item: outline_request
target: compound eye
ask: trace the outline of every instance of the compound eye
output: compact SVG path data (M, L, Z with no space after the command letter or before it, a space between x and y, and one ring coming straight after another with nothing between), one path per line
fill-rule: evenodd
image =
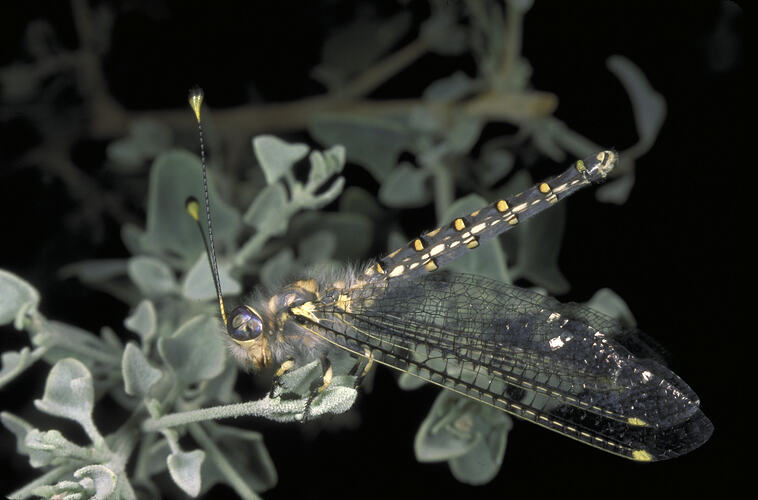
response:
M236 308L232 311L231 318L227 329L229 335L233 340L240 341L246 341L255 339L261 334L263 327L261 318L251 307L242 305Z

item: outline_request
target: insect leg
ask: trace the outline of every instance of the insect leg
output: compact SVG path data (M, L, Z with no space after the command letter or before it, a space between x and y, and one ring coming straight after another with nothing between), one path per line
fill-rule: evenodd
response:
M361 385L363 381L370 371L373 366L374 361L374 357L373 353L368 348L364 348L365 359L367 359L366 365L363 368L363 369L356 379L354 386L355 389L358 389ZM364 358L361 358L355 368L357 368Z
M295 367L295 363L293 359L289 359L282 363L275 373L272 382L272 387L269 393L269 397L271 398L275 397L275 394L282 386L280 379L282 375L291 370Z
M310 415L310 408L313 401L317 396L331 385L333 374L332 366L330 360L325 356L320 359L323 372L321 379L315 379L311 384L308 399L307 399L303 413L302 422L307 421Z

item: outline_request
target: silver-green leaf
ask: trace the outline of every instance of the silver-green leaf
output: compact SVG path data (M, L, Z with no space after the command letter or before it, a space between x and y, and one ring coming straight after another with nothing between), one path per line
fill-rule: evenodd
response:
M133 396L143 397L149 394L150 389L162 377L162 372L151 365L141 350L135 344L130 342L125 348L122 360L122 373L124 380L124 385L126 393Z
M40 296L36 289L24 280L13 274L0 269L0 325L5 325L14 321L18 315L30 310L36 309L40 300Z
M128 275L141 291L145 295L149 297L159 297L170 293L177 289L177 285L176 280L172 271L163 261L152 257L142 256L137 256L130 259L127 267Z
M0 421L9 431L13 433L16 438L16 451L20 454L28 454L29 452L25 443L26 435L35 428L23 419L9 412L2 412L0 415Z
M91 486L95 493L88 498L94 500L105 500L109 499L116 489L118 477L114 471L103 465L89 465L79 469L74 472L74 476L81 484Z
M1 356L0 381L0 387L2 387L23 372L27 368L33 364L34 360L31 355L31 350L27 347L23 347L20 352L12 351L3 352Z
M130 248L137 247L141 252L179 258L178 264L182 264L189 268L204 251L204 245L198 233L197 224L186 212L185 201L190 195L199 200L203 199L202 183L198 181L201 177L201 165L198 157L186 151L175 150L161 154L153 163L151 170L148 194L146 231L142 234L132 228L126 241L130 241ZM219 242L231 242L239 229L240 224L239 215L235 209L226 204L215 188L213 169L208 170L209 193L213 208L213 223L214 235Z
M140 302L132 314L124 320L124 326L133 332L137 333L141 337L143 344L148 342L156 335L157 321L157 317L154 305L150 300L145 299Z
M250 206L243 217L243 221L247 224L268 235L276 236L286 233L288 222L288 213L287 209L288 203L287 194L285 188L280 184L274 184L268 186L261 191Z
M429 202L431 197L430 191L427 185L427 180L429 177L429 172L421 169L413 168L410 164L402 163L392 171L380 187L378 195L379 200L386 206L394 208L414 208L423 206Z
M94 404L94 392L91 374L85 365L76 359L68 358L56 362L48 375L42 400L35 400L35 405L39 410L52 415L77 421L86 428L91 424L91 415Z
M190 452L178 452L170 454L167 458L167 464L170 475L174 481L184 492L193 497L198 495L202 486L200 470L206 454L201 450L195 450Z
M275 183L291 169L295 163L304 158L309 153L309 146L300 143L292 144L287 143L276 137L269 135L261 135L253 139L253 149L264 173L267 184L271 185Z
M185 298L192 300L198 300L202 301L211 299L216 297L216 289L208 262L207 256L202 254L185 276L182 286L182 292ZM221 288L225 295L238 295L242 290L241 284L228 273L229 266L221 262L218 266L219 277L221 284Z
M224 370L226 356L225 349L219 333L220 325L216 319L200 314L181 325L171 337L159 339L158 350L166 362L173 368L179 383L186 386L216 377Z

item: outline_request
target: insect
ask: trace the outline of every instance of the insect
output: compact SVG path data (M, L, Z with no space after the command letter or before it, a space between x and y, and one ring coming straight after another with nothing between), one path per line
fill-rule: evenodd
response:
M614 151L603 151L578 162L556 177L508 199L502 199L410 241L408 245L360 268L347 267L295 281L267 297L260 292L251 303L238 306L227 315L223 302L213 244L200 115L203 93L197 88L189 94L200 132L206 215L208 219L208 256L232 353L242 366L254 370L274 366L276 376L320 358L324 377L313 386L311 399L330 384L333 374L329 357L343 350L356 358L357 386L374 364L386 365L607 452L640 462L664 460L688 453L708 440L714 427L701 410L698 397L682 379L649 355L652 351L638 332L624 327L616 321L583 305L562 303L537 293L483 277L443 271L442 266L584 187L604 179L619 159ZM197 221L199 203L191 199L187 207Z

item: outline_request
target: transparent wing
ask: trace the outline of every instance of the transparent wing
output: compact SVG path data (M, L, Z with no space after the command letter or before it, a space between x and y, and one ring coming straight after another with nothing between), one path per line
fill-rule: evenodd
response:
M442 272L419 279L368 285L348 291L337 302L316 304L315 320L303 325L310 331L347 350L364 356L369 349L378 361L606 451L640 461L674 458L699 446L711 436L713 426L700 409L697 396L682 379L655 360L645 357L649 350L639 336L604 315L577 304L564 304L536 293L482 277Z

